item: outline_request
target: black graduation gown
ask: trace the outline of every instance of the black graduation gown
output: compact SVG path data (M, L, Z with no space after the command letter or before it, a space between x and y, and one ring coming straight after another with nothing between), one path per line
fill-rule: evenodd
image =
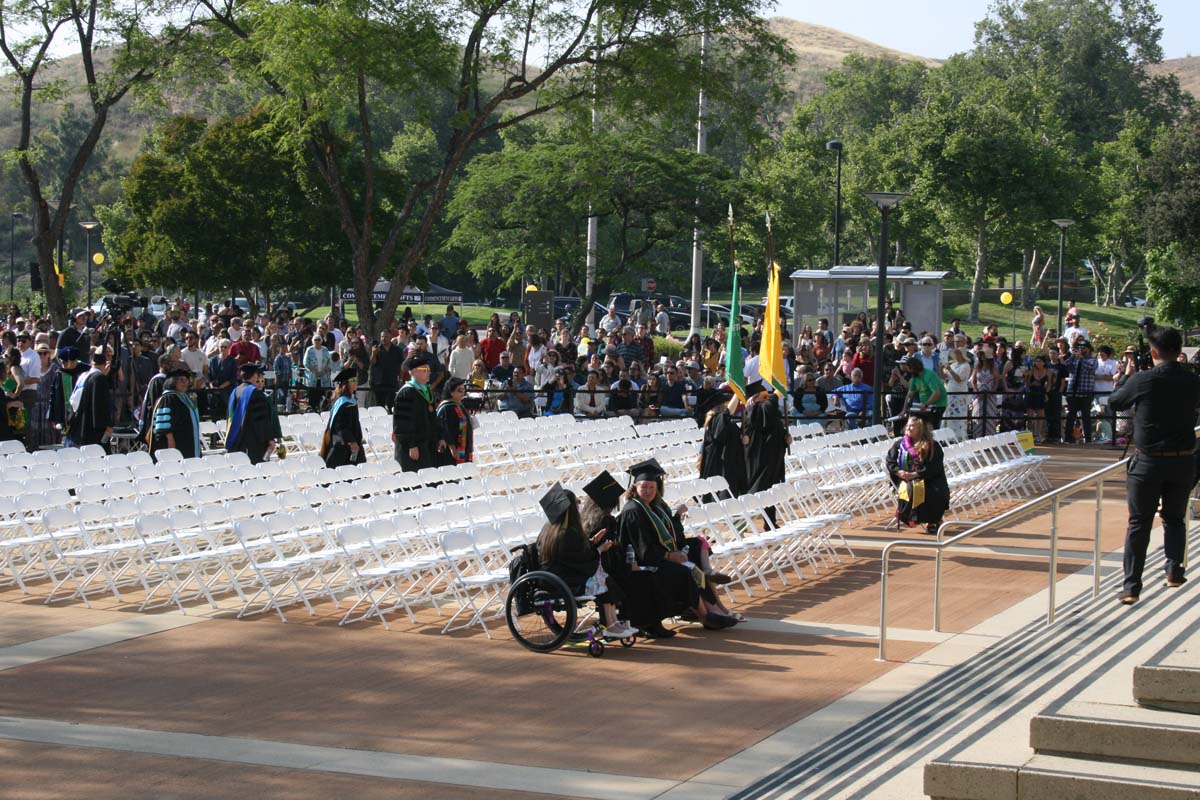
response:
M167 376L162 373L156 373L148 382L141 402L140 411L139 435L143 440L150 427L152 421L151 419L155 405L165 390Z
M77 446L92 444L100 444L106 429L112 427L113 423L111 394L109 382L104 374L97 374L88 379L81 393L80 405L78 410L71 419L70 428L72 442Z
M787 430L777 403L773 400L751 403L746 413L745 434L750 439L746 449L747 457L747 492L764 491L784 481L786 476L786 442Z
M586 583L595 573L601 562L600 556L595 547L583 537L580 531L571 532L555 530L548 524L538 537L538 552L543 554L549 549L546 545L550 536L558 536L561 541L553 560L549 561L543 560L540 565L542 569L549 571L562 578L575 595L583 594Z
M620 537L616 518L606 513L597 525L584 532L589 542L601 529L606 531L606 536L592 546L597 549L606 541L612 541L615 545L599 556L600 563L607 574L607 591L600 601L620 605L619 615L622 619L643 621L662 618L653 616L655 606L653 585L648 573L632 573L625 559L625 546Z
M72 388L76 385L80 376L88 371L88 367L77 363L76 367L70 371L60 366L53 371L47 420L52 424L65 425L68 417L69 401L69 392L65 392L64 375L70 374ZM47 380L44 375L42 380Z
M326 467L333 468L349 464L357 464L365 462L366 458L363 446L363 438L357 404L343 403L330 425L331 443L325 458ZM355 443L359 446L356 457L352 455L349 443Z
M637 565L644 567L655 567L657 571L651 573L653 582L654 596L653 618L638 620L631 617L631 621L640 628L645 624L652 625L665 617L674 616L685 610L696 608L701 593L689 568L666 559L667 550L660 540L654 525L637 503L630 501L625 504L617 520L617 527L620 538L619 549L623 552L627 544L633 544ZM672 521L675 549L687 549L682 536L682 526L677 517L673 517Z
M255 386L250 396L240 431L233 446L226 449L231 452L245 452L253 465L265 460L267 453L267 444L272 438L273 432L269 402L265 394ZM239 387L235 392L243 391Z
M201 453L196 451L197 432L194 428L191 413L179 393L173 391L164 393L152 411L151 416L157 411L165 408L169 413L169 432L174 436L175 448L186 458L200 457ZM151 455L156 457L157 451L168 448L167 430L159 430L151 437L150 448Z
M746 450L742 442L742 432L740 427L726 408L719 411L711 420L704 433L701 455L700 478L723 476L729 485L731 494L735 497L745 493L747 487Z
M950 493L944 467L944 453L942 448L937 442L933 442L929 458L917 464L915 469L908 470L918 473L919 478L924 480L925 498L922 504L913 509L911 502L897 499L897 517L904 523L912 522L925 524L940 523L949 506ZM900 480L897 473L901 470L900 461L900 450L903 440L897 440L888 451L886 462L889 475L894 485L899 488Z
M427 401L416 388L407 384L398 391L394 404L393 421L393 431L395 438L395 457L403 471L410 472L436 466L437 444L441 439L440 427L432 403ZM416 447L419 451L417 460L410 458L408 449Z

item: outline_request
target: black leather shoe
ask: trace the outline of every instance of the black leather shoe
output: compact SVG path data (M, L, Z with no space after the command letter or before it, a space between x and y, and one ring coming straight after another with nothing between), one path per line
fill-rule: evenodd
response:
M650 626L643 627L642 632L645 637L656 639L662 639L674 637L677 632L665 628L660 622Z
M1124 594L1119 597L1120 603L1127 606L1130 606L1138 602L1139 598L1137 595Z

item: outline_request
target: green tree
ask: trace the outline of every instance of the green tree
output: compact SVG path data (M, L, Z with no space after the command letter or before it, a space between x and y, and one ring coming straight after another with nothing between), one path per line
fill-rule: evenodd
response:
M913 200L933 208L946 234L959 247L973 249L974 259L970 321L978 321L979 292L986 285L991 247L1001 227L1026 218L1038 218L1060 201L1063 189L1071 184L1069 154L1029 129L1012 109L1023 98L999 80L981 74L978 61L958 55L931 78L922 109L909 115L904 128L910 147L898 154L918 169L912 188Z
M658 248L689 237L694 223L712 227L723 220L725 205L737 192L731 172L717 159L682 148L664 148L645 137L622 134L605 134L580 140L552 138L531 144L519 143L473 159L447 210L456 224L449 245L470 252L470 268L478 274L501 272L511 284L526 275L553 274L560 269L568 284L584 287L586 228L589 215L600 217L602 238L594 287L572 324L577 331L592 304Z
M232 62L264 78L276 96L275 110L279 120L296 133L290 139L292 150L314 167L332 197L341 229L349 243L359 319L370 334L393 316L399 296L431 248L436 225L463 165L479 144L503 130L540 115L587 104L593 95L592 64L604 62L604 80L594 82L605 98L640 95L641 101L696 88L702 78L708 87L722 84L714 69L700 70L695 42L701 30L740 38L752 52L781 52L782 47L757 16L760 0L713 0L699 7L686 1L615 0L606 3L508 2L464 6L447 2L383 4L359 0L334 0L318 4L229 0L220 6L208 4L212 17L233 37ZM374 180L388 143L376 141L373 131L381 88L409 98L416 119L428 122L440 96L453 99L446 137L417 137L428 143L405 177L405 191L383 194ZM389 296L378 314L368 299L375 281L386 274L392 278ZM361 182L348 181L345 142L350 142L361 169ZM374 245L377 226L383 233L380 245Z
M1146 239L1150 246L1146 278L1148 297L1158 308L1161 316L1186 325L1200 324L1200 114L1193 114L1174 128L1163 130L1155 139L1151 154L1144 165L1149 190L1141 197L1140 216Z
M111 0L20 0L0 4L0 51L16 78L16 103L20 127L15 145L2 153L5 161L17 164L33 213L33 238L49 312L57 327L67 325L66 299L54 276L55 245L64 233L83 173L98 147L111 110L133 92L151 92L154 79L182 56L192 43L194 27L188 3L167 0L128 2ZM86 133L68 149L51 159L39 144L38 111L69 97L78 98L88 112ZM70 47L80 55L82 75L71 75L56 69L57 55Z
M174 117L160 129L149 150L137 158L125 180L122 204L104 210L105 236L116 274L139 286L164 285L207 291L235 288L251 299L257 290L268 298L279 289L300 289L329 284L346 275L344 238L339 236L331 209L320 201L321 193L306 189L294 175L295 162L278 152L272 140L269 116L261 112L208 125L201 117Z

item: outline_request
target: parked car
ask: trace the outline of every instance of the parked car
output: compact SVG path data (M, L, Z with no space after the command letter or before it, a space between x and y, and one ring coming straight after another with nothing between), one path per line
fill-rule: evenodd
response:
M147 310L158 319L163 319L167 312L169 305L168 299L164 296L160 295L152 295L149 299Z
M1143 297L1139 297L1131 295L1126 295L1122 301L1122 305L1126 307L1143 307L1147 305L1147 300Z
M714 304L703 305L701 309L711 313L711 326L708 319L702 313L702 320L706 327L714 327L717 321L724 321L727 325L730 318L730 306L726 304ZM756 318L756 307L751 304L741 304L741 318L742 324L753 327Z

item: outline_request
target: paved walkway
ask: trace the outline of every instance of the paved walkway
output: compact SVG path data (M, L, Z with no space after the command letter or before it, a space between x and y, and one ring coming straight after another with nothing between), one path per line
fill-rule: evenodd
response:
M876 661L879 547L896 535L870 523L848 532L857 555L812 579L738 603L751 622L714 634L690 625L673 640L612 649L599 661L571 648L538 657L515 646L501 629L491 641L477 631L442 637L432 611L387 633L377 623L338 628L335 608L319 606L315 619L295 611L284 626L273 616L239 621L197 613L138 614L111 602L91 610L7 592L0 595L0 776L0 797L206 797L256 794L263 797L448 797L718 798L750 785L1044 614L1046 519L1033 519L947 557L942 632L930 632L932 560L906 553L892 561L889 663ZM1090 557L1094 502L1064 504L1061 578L1086 567ZM1111 451L1063 447L1050 464L1051 480L1060 484L1117 458ZM1106 489L1101 540L1106 552L1119 548L1125 517L1119 480ZM1065 602L1072 580L1089 587L1087 575L1076 575L1059 588Z

